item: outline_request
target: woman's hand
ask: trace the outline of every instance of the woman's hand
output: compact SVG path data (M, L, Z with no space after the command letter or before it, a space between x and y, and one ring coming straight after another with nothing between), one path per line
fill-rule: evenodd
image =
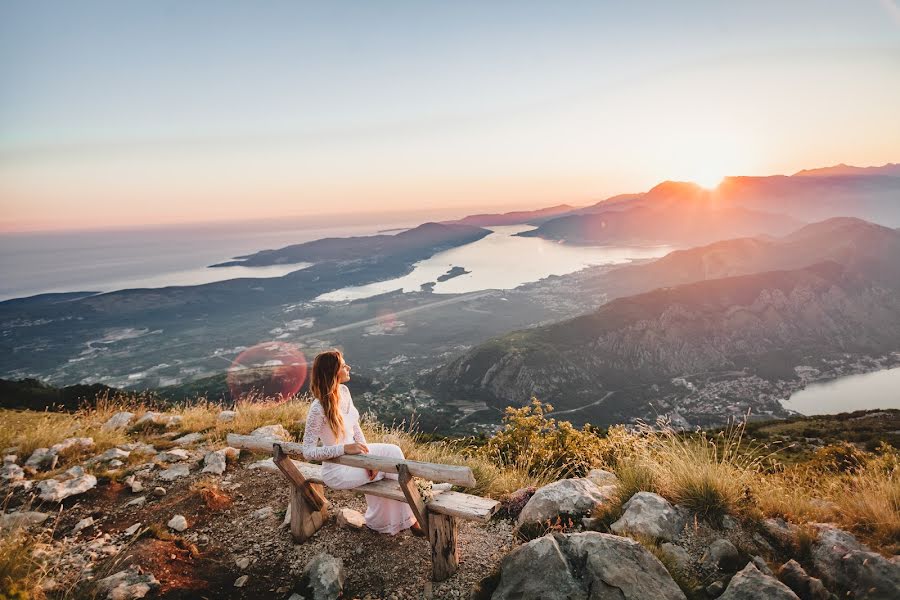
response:
M368 453L369 449L367 445L363 443L353 443L349 444L344 444L344 453L351 455L364 454Z

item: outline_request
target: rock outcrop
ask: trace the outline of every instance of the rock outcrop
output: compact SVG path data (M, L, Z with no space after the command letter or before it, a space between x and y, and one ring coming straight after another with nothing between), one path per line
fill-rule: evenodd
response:
M589 514L599 505L613 500L615 492L615 486L600 488L588 479L576 478L557 481L546 485L538 489L529 500L520 514L517 523L517 527L521 528L527 525L543 525L548 522L553 523L559 517L565 518L569 517L576 518Z
M640 544L630 539L602 533L589 532L574 534L551 534L531 541L513 551L503 560L499 584L492 596L492 600L586 600L590 598L615 598L621 600L640 600L651 598L662 600L685 600L685 596L660 562Z
M852 534L830 525L818 525L818 537L812 548L812 558L814 567L827 586L835 591L839 590L854 598L862 600L892 600L897 598L897 593L900 588L900 561L896 559L889 560L860 543Z
M800 600L795 593L784 584L773 577L764 574L757 569L755 565L749 563L746 567L735 575L731 580L724 593L720 596L720 600Z
M611 525L611 530L618 534L633 533L656 539L668 541L674 541L681 532L686 521L686 516L685 512L675 507L662 497L654 493L648 492L637 492L623 506L624 511L622 517Z

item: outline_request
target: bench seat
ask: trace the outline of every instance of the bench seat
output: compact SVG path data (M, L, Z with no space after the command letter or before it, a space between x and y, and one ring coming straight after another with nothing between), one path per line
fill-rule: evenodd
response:
M476 521L487 522L500 507L500 503L494 500L460 492L434 490L432 500L425 502L429 511ZM384 479L353 488L350 491L406 502L404 494L397 480L389 479ZM322 484L322 466L291 459L307 480L314 483Z

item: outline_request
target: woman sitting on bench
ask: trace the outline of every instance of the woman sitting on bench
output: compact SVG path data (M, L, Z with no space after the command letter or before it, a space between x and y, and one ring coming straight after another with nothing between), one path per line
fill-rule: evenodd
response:
M322 352L314 360L310 383L310 389L315 398L308 412L303 440L303 455L308 460L324 461L345 454L359 454L363 453L400 459L404 458L401 448L393 444L377 443L367 444L359 423L359 413L353 403L349 390L343 383L350 380L350 368L338 350ZM366 526L378 532L394 535L408 527L417 536L425 536L408 504L395 500L365 495L368 507L365 516ZM397 474L388 474L323 461L322 470L323 483L333 489L349 489L385 478L397 479ZM321 438L323 446L316 445Z

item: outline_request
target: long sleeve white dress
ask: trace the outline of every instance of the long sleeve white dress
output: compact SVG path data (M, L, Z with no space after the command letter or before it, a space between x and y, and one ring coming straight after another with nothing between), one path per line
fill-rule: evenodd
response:
M308 460L324 461L344 454L343 445L356 442L366 444L371 455L392 457L400 459L404 458L402 450L394 444L374 443L368 445L359 424L359 413L354 405L348 387L340 385L340 409L344 422L343 436L336 437L327 422L322 405L317 398L312 402L307 417L303 440L303 455ZM412 526L416 519L408 504L395 500L365 495L368 507L365 516L366 526L378 532L393 535ZM371 482L365 469L324 462L322 470L323 483L334 489L350 489ZM375 481L385 478L397 479L398 475L379 472L375 477ZM324 445L317 445L320 439Z

